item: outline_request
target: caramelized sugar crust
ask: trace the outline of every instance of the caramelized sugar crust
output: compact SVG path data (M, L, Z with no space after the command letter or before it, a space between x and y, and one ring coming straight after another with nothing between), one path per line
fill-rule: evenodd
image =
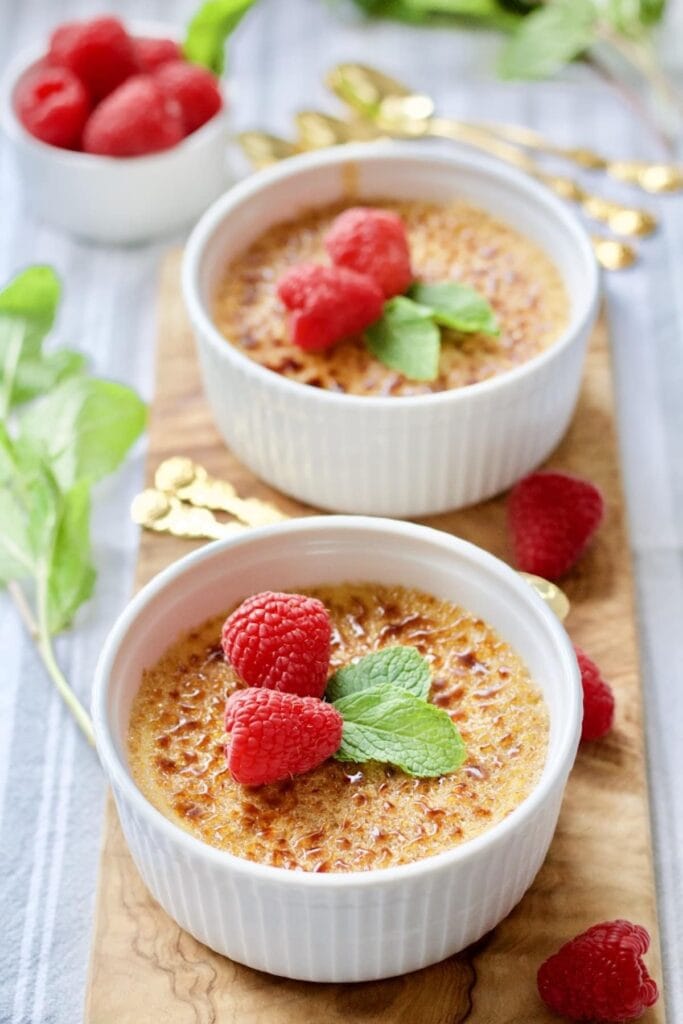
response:
M342 764L331 760L306 775L256 789L235 784L226 768L223 716L226 697L241 684L224 660L219 641L225 612L175 641L154 667L145 671L132 711L128 740L131 771L140 790L162 813L204 842L254 861L291 869L324 872L362 871L408 863L447 850L482 833L511 812L527 796L540 777L547 753L548 719L545 702L519 657L485 623L452 604L416 590L370 584L348 584L305 590L327 604L333 623L332 669L387 645L415 645L432 664L431 702L447 710L461 732L469 754L460 772L436 779L414 779L393 768L377 764Z
M408 229L413 269L418 279L429 282L455 280L472 285L487 297L497 314L502 331L499 338L444 331L439 376L434 382L412 382L381 364L368 352L361 338L350 339L323 353L305 352L289 342L285 314L276 294L277 280L294 264L305 262L329 262L324 249L324 237L334 219L349 202L311 211L296 219L274 226L227 268L214 302L214 319L219 329L238 350L265 367L300 382L338 392L360 395L419 395L465 386L485 379L523 363L552 344L568 321L568 300L560 275L548 257L529 239L479 209L462 202L441 205L417 201L372 203L400 214Z

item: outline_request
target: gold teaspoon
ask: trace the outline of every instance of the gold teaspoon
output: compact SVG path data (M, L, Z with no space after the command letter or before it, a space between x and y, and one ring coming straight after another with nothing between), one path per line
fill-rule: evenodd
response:
M182 503L179 499L154 489L149 488L137 495L131 504L131 517L135 523L149 530L189 539L206 539L213 540L240 533L248 527L238 523L220 523L208 509L195 507Z
M178 456L167 459L160 464L155 473L155 485L158 491L177 498L196 507L226 512L238 519L247 526L259 526L271 524L289 518L270 503L254 498L241 499L232 484L224 480L210 476L205 469L188 458Z

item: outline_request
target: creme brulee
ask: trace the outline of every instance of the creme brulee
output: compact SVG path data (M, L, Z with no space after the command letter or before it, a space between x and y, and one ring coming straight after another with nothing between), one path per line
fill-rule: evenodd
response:
M443 205L420 201L371 202L402 216L409 238L412 266L416 279L430 283L456 280L476 288L492 304L502 332L496 337L443 330L438 379L430 382L414 382L382 364L368 350L360 337L348 339L323 352L303 351L289 340L285 312L275 292L278 279L296 263L328 263L323 240L333 221L350 203L318 209L271 228L227 267L215 296L213 311L216 326L240 352L268 369L302 383L334 391L358 395L399 396L428 394L473 384L518 366L550 346L568 324L569 301L557 268L539 247L512 227L461 201Z
M347 584L304 590L327 605L333 626L331 671L378 648L399 644L415 646L430 663L433 677L429 700L450 713L467 747L467 760L458 772L438 778L416 779L392 767L375 763L351 764L329 760L305 775L258 788L247 788L233 781L226 766L224 716L226 697L241 684L223 656L220 644L221 626L230 609L176 640L152 669L145 670L132 710L128 736L130 768L141 791L163 814L202 841L250 860L281 867L316 872L348 872L390 867L437 854L476 837L508 815L527 797L540 778L546 756L549 724L545 702L521 660L490 626L455 605L416 590L370 584Z

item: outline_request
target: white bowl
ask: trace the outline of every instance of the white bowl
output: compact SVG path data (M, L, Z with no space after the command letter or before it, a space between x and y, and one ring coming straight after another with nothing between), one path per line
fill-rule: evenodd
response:
M555 828L566 780L573 763L580 732L582 701L578 668L569 639L555 616L516 572L486 552L452 536L412 524L358 517L305 518L265 528L201 548L162 572L138 594L113 628L97 666L92 707L98 752L112 786L125 836L144 882L171 917L204 944L238 962L279 975L313 981L356 981L382 978L418 969L459 951L495 926L520 900L542 864ZM152 665L179 634L251 594L266 589L290 589L353 580L404 584L456 602L488 621L523 658L544 695L550 718L549 750L542 777L528 798L499 824L477 838L450 851L403 866L366 872L320 874L294 871L251 862L202 843L163 816L137 789L127 765L126 739L130 710L144 668Z
M183 264L183 293L196 338L204 385L218 429L235 454L260 477L284 492L315 506L336 511L399 516L423 516L474 503L502 491L543 461L563 437L577 400L586 342L597 311L598 273L590 242L578 221L548 190L506 165L463 151L437 155L410 144L361 145L305 154L254 176L233 188L209 209L190 236ZM385 198L415 198L444 202L461 197L503 219L539 244L559 268L571 301L570 323L560 338L546 351L511 371L464 388L418 397L367 397L333 393L292 381L253 362L225 339L212 322L211 302L226 265L270 226L312 207L343 200L350 180L354 180L353 202Z
M0 124L12 144L18 170L30 209L48 223L98 243L137 243L188 227L229 185L227 162L228 127L225 95L223 108L203 126L171 149L153 155L131 158L115 158L70 151L46 144L32 136L21 123L14 108L14 92L21 77L41 60L47 49L46 43L24 50L9 65L0 83ZM128 26L133 35L179 38L177 28L159 23L134 22Z

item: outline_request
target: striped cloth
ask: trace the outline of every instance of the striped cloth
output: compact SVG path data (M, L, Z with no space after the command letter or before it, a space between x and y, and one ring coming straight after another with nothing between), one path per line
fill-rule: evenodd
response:
M605 280L613 342L622 457L637 578L659 896L670 1020L683 1021L683 750L683 686L677 684L683 657L683 523L677 512L683 504L682 297L679 275L683 260L683 197L646 200L664 223L658 236L644 243L639 268ZM48 681L7 600L0 597L0 649L4 663L0 691L0 1023L5 1024L72 1024L81 1019L92 919L105 787L93 753L86 747ZM326 69L337 60L365 59L434 94L443 113L524 122L550 133L559 143L594 143L612 154L648 155L646 133L587 69L573 68L554 83L502 85L491 72L498 39L483 32L415 31L386 22L363 26L352 10L319 0L262 0L240 29L232 67L236 127L262 126L283 133L291 132L291 116L299 106L335 108L320 82ZM59 340L82 347L99 373L125 381L151 396L155 288L163 244L113 250L81 244L33 220L4 142L0 151L0 281L31 262L52 262L65 281L65 299L58 327ZM123 606L131 589L137 537L128 517L129 501L142 482L142 445L122 472L98 489L94 529L99 575L96 595L58 646L61 664L86 703L95 661L111 620ZM111 0L93 5L86 0L4 0L0 5L0 69L10 56L62 19L85 16L103 6L129 16L186 21L193 0ZM681 4L675 3L664 49L675 60L675 41L683 26Z

